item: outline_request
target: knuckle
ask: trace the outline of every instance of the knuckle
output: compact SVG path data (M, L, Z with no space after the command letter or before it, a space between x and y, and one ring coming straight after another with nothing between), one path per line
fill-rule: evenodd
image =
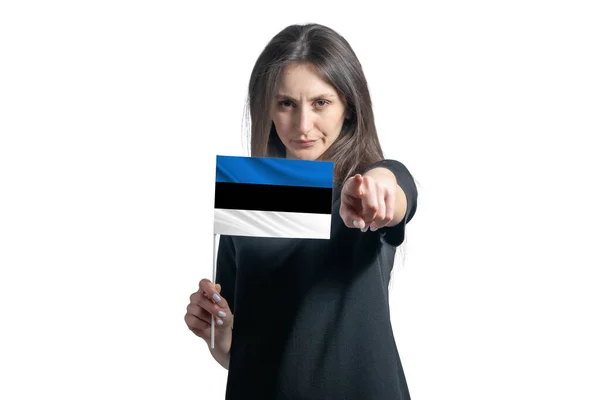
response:
M188 313L191 315L199 316L201 311L201 307L195 304L191 304L188 308Z
M196 319L192 320L189 325L190 329L195 330L202 329L201 322Z
M204 299L204 297L202 296L196 296L190 303L192 306L201 305Z
M199 314L210 309L211 304L215 304L208 300L209 299L203 298L198 304L197 302L198 310Z
M376 213L378 210L378 206L375 202L371 201L372 202L367 203L366 207L365 207L368 212Z
M218 309L228 308L228 304L227 300L223 297L221 295L220 307L218 306L217 305Z

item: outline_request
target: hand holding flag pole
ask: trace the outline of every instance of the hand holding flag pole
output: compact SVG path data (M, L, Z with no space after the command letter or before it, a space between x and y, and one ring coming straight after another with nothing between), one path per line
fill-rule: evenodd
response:
M295 238L330 239L333 190L334 168L333 162L271 158L225 156L218 156L216 162L216 174L213 246L213 283L217 283L217 271L218 235L266 237L275 238ZM211 349L214 349L215 329L215 319L212 315L211 326Z

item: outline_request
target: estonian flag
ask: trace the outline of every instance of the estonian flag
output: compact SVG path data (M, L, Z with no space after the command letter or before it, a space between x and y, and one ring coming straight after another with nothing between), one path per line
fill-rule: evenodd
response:
M217 156L216 171L214 226L214 234L237 236L245 236L329 239L331 226L334 162L250 157Z

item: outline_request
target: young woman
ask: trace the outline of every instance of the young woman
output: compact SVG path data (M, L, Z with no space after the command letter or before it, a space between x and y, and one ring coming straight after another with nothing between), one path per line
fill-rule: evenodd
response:
M292 239L222 236L219 243L216 283L203 279L189 301L185 321L190 330L210 344L211 316L215 316L215 348L210 350L215 360L228 370L227 399L259 399L396 400L410 397L394 338L389 314L388 287L396 248L403 242L406 226L416 212L417 189L411 175L401 162L384 159L377 135L367 83L358 59L346 40L334 31L322 25L290 25L274 37L258 58L250 79L248 96L251 124L251 156L334 161L335 186L330 240Z

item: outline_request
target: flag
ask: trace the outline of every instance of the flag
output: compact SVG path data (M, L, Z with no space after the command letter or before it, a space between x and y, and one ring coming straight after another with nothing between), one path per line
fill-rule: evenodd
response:
M330 239L331 226L334 162L270 158L223 156L218 155L216 163L215 207L214 214L214 233L235 236Z

